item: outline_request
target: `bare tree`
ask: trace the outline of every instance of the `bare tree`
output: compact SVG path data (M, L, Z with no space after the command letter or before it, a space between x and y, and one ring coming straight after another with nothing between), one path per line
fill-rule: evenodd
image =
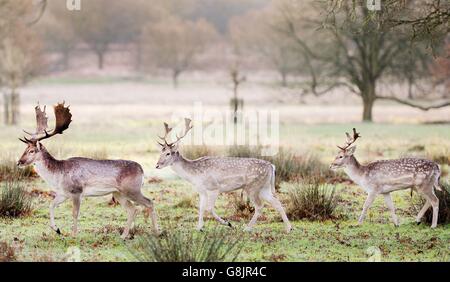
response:
M410 52L408 35L396 31L386 26L380 25L375 16L370 17L371 13L363 4L354 8L352 1L342 1L340 9L336 13L330 14L325 22L319 17L306 19L299 11L303 8L299 1L284 1L278 8L280 18L284 19L284 24L277 27L278 31L296 42L307 63L305 67L310 71L311 79L310 90L317 95L327 93L333 88L345 86L353 93L361 97L363 104L363 121L372 121L372 110L375 101L379 99L390 100L420 109L425 110L447 106L449 101L426 105L395 96L390 93L377 94L379 82L384 78L389 77L404 78L402 71L407 67L415 71L419 65L417 61L423 59L424 49L417 45L414 52ZM306 38L301 31L307 25L315 28L313 36ZM318 10L318 14L326 12L326 6L319 5L313 7ZM409 56L409 62L404 60L405 56ZM390 11L384 11L394 17ZM376 13L384 13L383 10Z
M31 77L37 73L40 63L40 41L30 29L30 25L35 23L40 18L41 14L39 12L37 17L32 14L36 13L36 8L32 0L21 0L17 1L7 0L0 0L0 85L3 89L4 111L4 124L17 124L19 117L19 108L20 102L18 89L28 81Z
M73 23L71 15L72 11L67 10L65 3L59 2L49 2L48 13L40 22L37 26L40 32L47 52L52 52L60 54L60 58L57 65L64 70L68 69L70 62L70 56L80 39L76 35L73 28Z
M238 44L244 53L248 56L254 56L255 54L271 68L278 72L280 76L282 86L287 86L287 77L292 74L299 72L301 59L297 52L295 42L275 31L273 26L277 25L275 16L274 18L272 9L266 9L254 11L239 17L233 18L230 24L229 31L234 44Z
M172 77L174 87L178 86L178 78L181 73L192 67L198 57L214 40L216 36L216 32L212 25L204 20L191 21L182 19L174 16L172 16L156 23L150 24L144 28L142 41L145 45L144 49L147 56L144 60L149 67L156 67L170 70Z
M439 0L391 0L380 2L380 7L384 13L369 14L365 20L369 19L377 21L381 25L387 28L398 28L409 34L411 40L427 40L429 44L432 48L435 43L440 43L435 41L436 37L439 38L439 34L448 32L450 17L450 2ZM331 15L339 12L350 4L351 14L357 15L358 6L370 4L370 2L363 0L354 1L344 0L328 0L328 13ZM355 19L355 17L351 17L350 20Z
M96 55L98 60L97 64L99 69L103 69L106 54L110 45L114 43L129 41L134 34L133 30L134 26L134 16L133 11L135 6L130 4L135 2L100 0L92 0L83 2L83 8L75 13L71 13L74 31L91 49Z

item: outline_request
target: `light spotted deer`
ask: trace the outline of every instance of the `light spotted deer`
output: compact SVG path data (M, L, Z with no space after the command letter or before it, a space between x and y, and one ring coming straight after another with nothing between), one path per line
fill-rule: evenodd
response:
M112 194L127 211L127 223L122 234L123 239L127 238L136 215L137 209L133 203L144 206L152 216L153 230L158 233L157 218L152 201L144 196L141 192L144 175L142 168L138 163L126 160L96 160L78 157L62 160L56 160L40 142L57 134L61 134L70 126L72 114L69 109L62 103L54 107L56 122L55 128L51 133L47 132L47 118L44 107L42 111L38 104L35 109L36 114L37 128L35 133L26 133L32 136L29 138L18 139L28 145L18 163L18 166L34 165L37 172L54 191L56 195L50 206L50 227L60 235L60 229L56 226L54 218L54 209L66 200L71 199L73 203L73 221L72 236L77 235L77 224L82 197L100 196Z
M280 214L284 222L286 232L290 232L291 225L280 202L275 196L275 166L268 161L252 158L213 157L207 156L193 160L186 159L180 153L178 149L179 142L188 132L192 128L190 119L185 119L185 131L181 137L177 136L177 140L171 143L167 142L167 138L172 129L164 122L165 132L164 137L160 137L164 143L159 143L161 147L161 154L156 166L157 169L161 169L169 165L179 176L193 184L199 194L199 212L197 229L201 231L204 225L203 217L205 211L210 212L215 219L222 224L232 227L230 223L226 221L216 214L214 208L217 197L221 193L234 191L242 188L248 195L252 203L255 207L255 211L253 216L245 230L250 231L255 224L260 214L265 200L271 204Z
M441 190L439 185L440 173L439 165L434 162L425 159L413 158L406 158L391 160L384 160L372 162L366 165L361 165L354 156L356 146L351 146L360 136L353 127L353 135L346 133L347 141L343 147L337 146L340 150L330 167L333 169L343 168L347 175L367 192L368 196L364 204L358 223L362 224L367 212L377 195L382 194L386 205L390 211L393 222L397 227L399 223L390 194L393 191L411 188L417 191L427 201L416 217L416 222L420 225L421 219L431 205L433 212L431 229L437 226L439 204L439 200L435 194L434 189Z

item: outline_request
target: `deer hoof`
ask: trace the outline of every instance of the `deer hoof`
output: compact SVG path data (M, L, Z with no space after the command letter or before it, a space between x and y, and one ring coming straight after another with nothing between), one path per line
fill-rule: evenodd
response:
M60 235L62 235L62 234L59 228L57 228L56 233Z
M227 224L231 229L233 227L230 222L227 222Z
M421 224L421 221L417 221L416 224L419 225Z

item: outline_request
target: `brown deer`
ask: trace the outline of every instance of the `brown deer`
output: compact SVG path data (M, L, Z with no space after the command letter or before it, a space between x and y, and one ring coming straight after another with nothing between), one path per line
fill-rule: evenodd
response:
M158 233L157 217L152 201L144 196L141 192L144 175L142 167L136 162L125 160L96 160L78 157L62 160L56 160L40 142L57 134L62 134L70 125L72 115L69 108L60 103L54 107L56 122L55 128L51 133L47 132L47 123L48 119L45 112L45 106L42 111L38 104L35 109L37 125L36 132L32 133L24 132L30 135L31 139L25 138L19 140L26 144L27 148L18 162L18 166L34 165L37 172L54 191L56 195L50 206L50 227L60 235L60 229L56 226L54 218L54 209L66 200L71 198L73 205L73 221L72 236L77 235L77 225L81 200L84 197L100 196L112 194L127 211L127 223L121 237L124 239L128 237L130 229L134 221L137 210L133 203L144 206L152 216L153 230Z
M340 150L330 167L332 169L343 168L346 173L351 179L365 190L368 196L364 204L358 223L362 224L367 212L377 195L382 194L386 205L390 211L395 226L399 225L398 219L395 213L395 208L391 198L390 193L394 191L411 188L417 191L427 201L416 217L416 222L420 225L421 219L431 205L433 212L431 229L437 226L439 206L439 200L435 194L434 189L441 190L439 185L440 173L439 165L434 162L425 159L413 158L406 158L391 160L383 160L372 162L366 165L361 165L354 156L356 146L351 146L360 136L353 127L353 136L346 132L347 140L344 146L337 146Z
M190 119L185 119L185 131L176 141L169 143L167 138L172 129L164 122L165 132L164 137L160 137L164 143L159 143L161 147L161 154L156 166L157 169L161 169L169 165L179 176L193 184L200 196L198 222L197 229L202 230L204 224L203 217L205 211L211 212L212 216L222 224L232 227L230 223L226 221L216 214L214 208L216 200L219 194L225 192L229 192L242 189L248 194L249 198L255 207L255 211L253 216L245 230L250 231L255 224L261 212L264 201L270 203L280 214L284 222L286 232L290 232L291 225L280 202L275 196L275 166L268 161L252 158L213 157L207 156L198 159L192 160L187 159L182 156L178 149L179 142L188 132L192 128Z

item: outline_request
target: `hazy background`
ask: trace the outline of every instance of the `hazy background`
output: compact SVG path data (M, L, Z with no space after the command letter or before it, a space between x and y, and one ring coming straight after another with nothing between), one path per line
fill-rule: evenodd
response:
M449 108L444 107L427 111L389 101L363 97L373 89L378 96L400 98L412 103L428 106L447 101L449 93L449 70L447 30L437 29L431 41L425 36L412 42L411 29L402 27L383 30L375 34L363 22L368 13L363 1L358 2L356 21L346 10L337 10L330 22L329 6L320 1L221 0L117 1L93 0L81 1L81 10L68 11L65 0L43 1L15 1L1 0L0 7L3 14L2 82L3 104L1 117L4 124L31 124L32 105L36 103L49 104L64 100L72 105L75 123L116 123L127 119L138 120L167 119L176 108L190 107L197 101L220 110L233 110L235 102L247 109L264 107L280 110L282 122L308 123L337 122L357 122L363 119L378 122L403 123L446 122L450 120ZM390 16L392 18L412 15L424 7L411 5ZM348 74L353 70L361 80L359 84ZM358 43L366 44L367 54L363 54ZM372 43L369 38L382 38L382 43ZM377 24L385 24L385 18L376 18ZM365 76L376 76L371 83ZM364 56L373 57L363 64Z

